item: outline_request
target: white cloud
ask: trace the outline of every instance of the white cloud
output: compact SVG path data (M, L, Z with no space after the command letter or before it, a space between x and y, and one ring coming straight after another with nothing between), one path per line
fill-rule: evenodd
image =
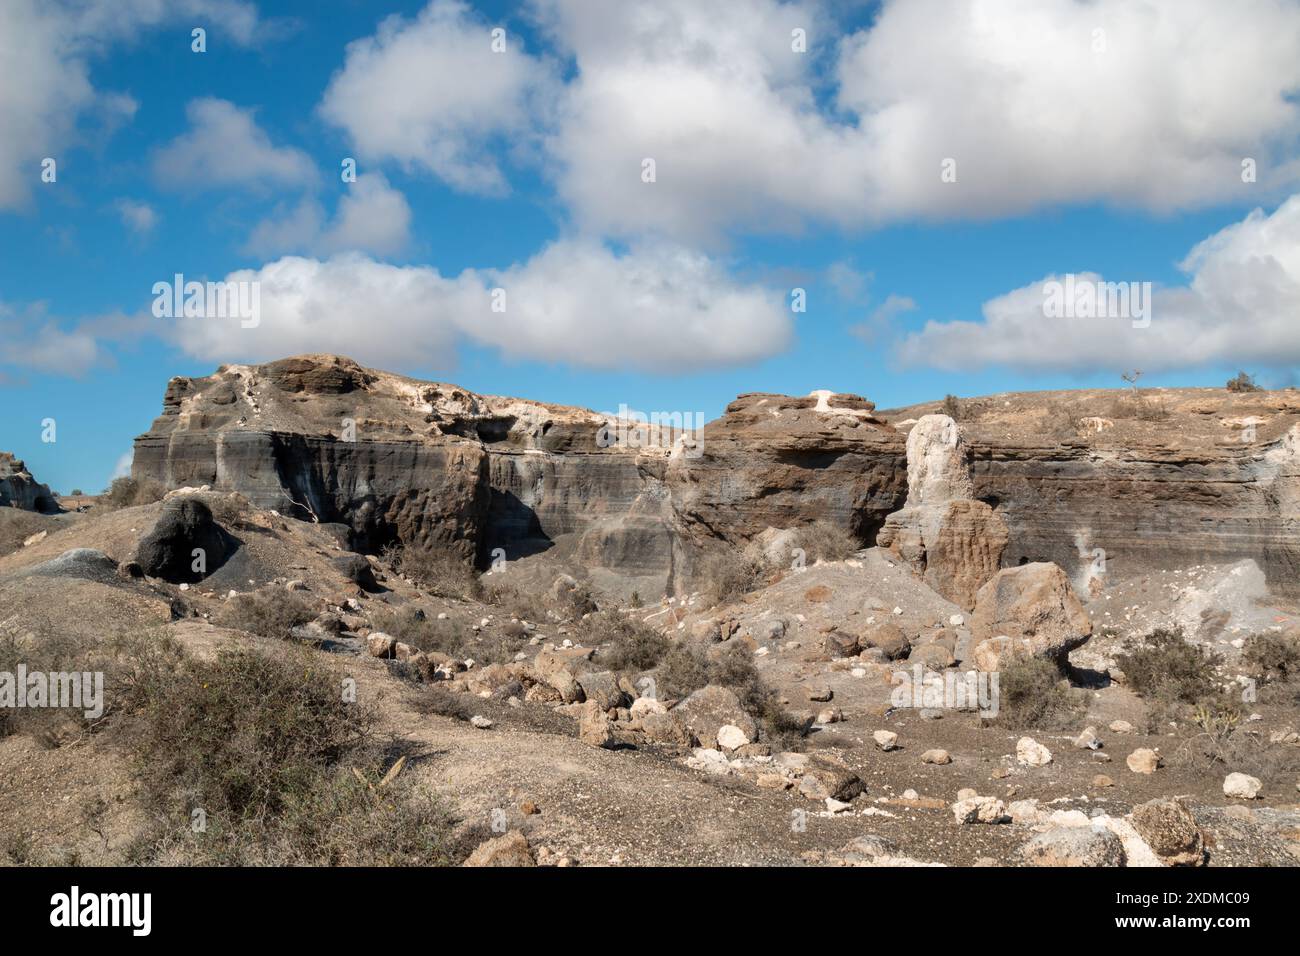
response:
M983 321L930 322L900 343L900 357L908 364L953 369L1001 366L1032 370L1073 371L1138 367L1148 370L1226 365L1279 366L1300 363L1300 204L1300 194L1289 199L1269 216L1260 209L1198 244L1180 266L1191 277L1187 287L1154 290L1149 327L1135 328L1131 318L1047 318L1044 313L1044 283L1058 277L1050 276L987 302L983 308ZM1109 281L1141 282L1142 276L1106 276ZM1076 279L1096 281L1102 277L1089 273Z
M43 304L34 304L19 310L0 301L0 365L11 365L30 371L79 377L104 361L105 357L93 329L81 326L67 331L47 313Z
M73 41L65 34L56 13L32 0L8 0L0 5L0 209L14 208L25 202L32 188L40 182L40 161L49 155L57 160L69 142L77 114L91 104L95 97L84 63L76 57Z
M238 185L277 184L301 186L314 184L319 176L309 157L301 150L291 147L277 147L256 123L251 110L241 109L229 101L213 98L200 98L187 103L186 113L191 128L155 153L153 164L154 174L162 186L174 189L202 189Z
M130 476L133 463L133 448L123 453L116 461L112 472L109 479L110 483L119 478Z
M495 347L508 357L544 360L596 368L635 368L668 371L750 362L772 355L788 346L793 328L781 291L735 284L714 261L681 249L656 246L618 255L595 243L559 241L526 262L501 270L469 270L448 278L427 266L395 266L350 253L325 260L291 257L227 276L227 281L260 281L261 322L256 328L243 329L237 320L177 320L171 334L189 355L211 361L264 361L299 352L342 352L374 366L391 368L444 367L460 341ZM492 311L493 288L505 289L505 312Z
M153 207L146 203L126 198L120 198L114 202L113 207L124 225L137 234L149 234L157 224L158 216Z
M6 0L0 3L0 210L20 208L40 182L40 161L47 156L59 160L84 140L77 123L87 114L99 113L105 134L134 115L135 102L124 94L94 89L85 63L89 56L101 53L113 43L136 39L144 30L179 20L202 20L240 45L252 42L263 28L254 5L231 0Z
M1300 7L1287 0L1256 0L1245 9L1212 0L1004 0L887 0L869 27L845 37L815 2L665 0L655 4L592 4L583 0L536 0L536 16L561 56L572 59L573 73L562 87L550 87L546 63L517 51L514 61L488 53L487 27L456 3L435 0L416 21L387 20L374 37L353 44L321 107L326 117L344 127L365 155L425 166L459 188L490 191L502 187L496 138L543 135L557 189L579 227L590 235L634 239L655 235L693 243L718 243L737 230L794 231L825 222L852 229L916 217L1002 216L1057 204L1105 202L1163 211L1273 195L1300 179L1294 148L1300 136ZM549 91L555 102L548 112L526 94L531 83ZM1259 184L1241 183L1242 158L1257 160ZM809 53L791 51L791 30L807 30ZM957 160L957 183L941 182L940 163ZM641 182L643 159L657 161L657 183Z
M334 219L326 224L323 207L314 197L308 197L257 224L246 244L246 250L256 255L269 256L287 253L303 253L326 256L343 251L359 251L382 255L400 252L410 240L411 210L403 194L389 185L387 180L380 172L360 175L355 183L344 186Z
M505 52L492 52L491 25L458 0L434 0L411 22L397 15L383 20L375 35L348 44L344 67L333 76L319 109L328 121L343 128L363 159L396 160L408 168L422 168L460 189L479 193L503 193L507 184L487 144L503 134L526 139L547 99L545 92L551 82L550 68L522 50L520 38L507 33Z

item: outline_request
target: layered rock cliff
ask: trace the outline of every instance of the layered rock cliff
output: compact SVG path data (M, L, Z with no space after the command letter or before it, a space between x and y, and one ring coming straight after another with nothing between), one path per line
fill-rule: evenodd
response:
M30 511L46 513L59 511L57 500L49 487L37 481L23 462L10 453L0 451L0 507L8 506Z
M1109 580L1204 564L1228 564L1248 557L1265 570L1270 587L1286 594L1300 591L1300 391L1239 393L1208 389L1154 389L1124 395L1112 390L1003 394L963 402L958 424L970 452L972 496L991 505L1011 531L1003 565L1050 561L1066 569L1081 593L1096 592ZM918 418L939 408L932 403L883 413L899 429L909 429Z
M598 584L651 596L684 585L699 554L745 544L770 528L794 528L825 518L847 529L865 546L908 501L908 430L936 404L882 413L860 396L817 392L807 397L744 394L694 436L664 426L632 441L609 440L627 424L587 410L494 396L363 368L338 356L302 356L259 366L226 366L208 378L171 380L160 418L136 442L133 474L173 486L205 484L243 492L259 505L301 518L346 524L355 547L373 551L398 540L426 540L448 545L486 565L496 557L520 558L544 552L589 572ZM1250 557L1261 563L1274 589L1295 590L1300 582L1300 393L1280 392L1239 395L1209 388L1139 396L1131 409L1109 391L1004 395L966 402L958 420L971 485L960 490L961 513L935 541L936 583L963 593L977 587L993 566L966 581L944 571L945 551L965 553L970 509L979 509L980 528L1009 528L1002 566L1053 560L1087 593L1112 576Z

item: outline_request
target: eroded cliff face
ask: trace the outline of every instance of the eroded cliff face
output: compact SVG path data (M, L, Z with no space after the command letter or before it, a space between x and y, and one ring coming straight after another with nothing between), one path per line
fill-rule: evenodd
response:
M1067 570L1080 593L1097 592L1109 580L1139 576L1151 571L1253 559L1264 569L1271 588L1284 594L1300 591L1300 395L1293 391L1234 394L1222 389L1146 390L1138 397L1105 390L998 395L966 402L959 426L970 451L973 497L992 505L1011 531L1003 565L1051 560ZM885 413L899 429L910 429L915 419L937 407L931 404Z
M804 397L757 393L742 395L728 406L723 417L705 426L700 456L674 458L669 465L667 485L672 504L679 570L687 573L692 556L713 546L744 544L770 528L797 528L822 519L848 529L864 546L872 545L887 515L903 506L907 490L905 436L876 418L873 404L860 396L823 392Z
M17 459L10 453L0 451L0 507L13 507L25 510L47 513L59 511L58 502L49 487L35 480L22 461Z
M694 445L671 432L629 445L605 441L611 419L587 410L471 393L450 384L425 382L367 369L338 356L302 356L260 366L228 366L208 378L172 380L162 414L136 444L133 474L173 486L206 484L247 494L255 503L299 518L346 524L355 547L371 551L398 540L429 540L475 556L482 565L544 553L589 573L597 585L650 597L684 588L697 557L711 549L741 547L770 528L796 528L824 518L850 530L863 545L873 545L887 517L904 509L908 492L907 432L935 404L879 413L861 396L818 392L806 397L742 394ZM969 401L958 421L970 478L961 500L987 503L1010 530L1002 565L1052 560L1068 571L1078 589L1094 591L1110 578L1167 568L1254 558L1278 591L1300 589L1300 395L1291 391L1242 395L1207 389L1171 391L1127 419L1114 391L1004 395Z

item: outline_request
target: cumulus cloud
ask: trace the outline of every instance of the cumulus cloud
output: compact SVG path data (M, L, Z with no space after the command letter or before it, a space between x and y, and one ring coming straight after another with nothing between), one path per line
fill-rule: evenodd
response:
M498 195L506 190L506 181L488 145L507 134L516 141L529 136L547 100L552 78L549 66L523 50L519 37L506 34L504 52L492 51L493 27L458 0L434 0L412 21L396 15L383 20L375 35L349 43L343 67L332 79L319 108L325 119L343 129L362 158L395 160L407 168L422 168L461 190Z
M289 253L328 255L343 251L359 251L382 255L400 252L409 243L412 214L405 196L391 186L381 173L359 175L355 183L345 186L332 221L326 222L323 206L313 197L307 197L258 223L246 244L246 251L259 256L271 256Z
M189 355L209 361L264 361L303 351L339 351L376 366L394 368L445 367L457 344L466 342L493 347L512 358L553 361L594 368L634 368L668 371L750 362L778 352L789 344L792 324L781 291L736 284L715 261L680 248L656 246L619 255L596 243L559 241L529 260L505 269L468 270L449 278L428 266L395 266L352 253L327 259L285 257L258 269L231 273L225 281L259 282L261 319L257 328L242 328L238 319L177 319L169 334Z
M253 5L235 0L5 0L0 5L0 210L19 208L40 181L40 161L47 156L58 160L83 139L77 125L84 116L98 116L106 134L134 114L134 100L118 92L96 90L90 81L86 60L116 42L135 38L144 30L184 19L203 18L203 22L242 46L252 43L264 26Z
M58 15L33 0L12 0L0 4L0 188L0 209L16 207L26 200L33 185L39 182L41 158L58 154L69 141L77 114L92 103L96 95L89 81L85 64L77 57L75 45L63 31Z
M251 110L243 109L228 101L215 98L202 98L191 101L185 109L190 128L156 153L153 160L155 177L163 187L174 189L203 189L245 184L282 184L296 186L314 183L318 174L309 157L297 148L274 145L265 131L258 126Z
M155 210L147 203L126 198L120 198L113 203L114 209L125 226L137 234L149 234L157 224L158 216Z
M1300 138L1300 7L1289 0L1253 0L1243 8L1211 0L1005 0L885 0L869 27L845 35L818 2L664 0L652 5L535 0L535 15L558 55L573 65L562 85L551 85L545 62L516 49L511 60L488 52L487 25L450 0L435 0L414 22L390 18L373 37L354 43L321 108L367 155L426 167L461 189L501 189L503 176L491 149L498 138L544 136L547 169L578 226L590 234L635 239L654 234L693 243L720 242L738 230L793 231L824 222L853 229L916 217L1001 216L1057 204L1104 202L1163 212L1240 199L1266 188L1276 195L1300 178L1293 151ZM529 86L547 89L556 107L544 113ZM1258 184L1242 183L1244 158L1256 161ZM957 182L941 181L941 162L955 159ZM657 182L642 182L642 162L655 159ZM793 50L795 30L806 31L808 53Z
M104 343L137 336L144 331L144 319L113 313L69 324L50 314L42 301L21 306L0 302L0 365L12 365L24 371L79 377L102 365L112 364L112 357Z
M1196 245L1180 266L1190 277L1186 287L1154 289L1149 326L1136 328L1132 318L1118 315L1107 318L1049 318L1044 313L1045 283L1063 278L1051 275L985 303L982 321L931 322L900 342L900 357L908 364L957 369L997 366L1049 371L1085 371L1133 366L1149 370L1227 365L1282 366L1300 363L1300 210L1300 195L1295 195L1269 215L1259 209ZM1102 281L1102 277L1091 273L1076 277L1076 283ZM1139 276L1106 276L1107 281L1139 282Z

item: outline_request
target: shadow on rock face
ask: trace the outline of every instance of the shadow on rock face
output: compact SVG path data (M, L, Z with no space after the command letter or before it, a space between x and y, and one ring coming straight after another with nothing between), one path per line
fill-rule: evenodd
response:
M171 583L196 583L222 566L239 547L239 541L217 524L208 505L194 496L180 496L167 501L153 529L140 540L135 559L145 575L160 578Z

